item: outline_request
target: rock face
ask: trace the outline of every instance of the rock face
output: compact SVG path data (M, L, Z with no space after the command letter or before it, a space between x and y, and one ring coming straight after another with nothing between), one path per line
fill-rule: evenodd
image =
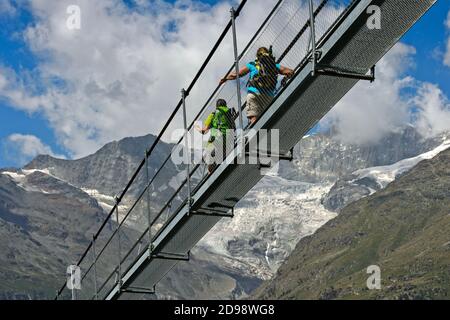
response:
M20 186L10 176L0 173L0 253L0 288L1 296L5 298L47 298L54 297L56 288L61 285L61 279L64 279L67 266L76 262L80 254L88 244L90 238L105 217L103 210L96 201L77 189L67 184L63 185L50 177L37 173L25 177L23 183L42 188L45 192L26 190Z
M294 150L294 161L291 163L283 163L280 169L280 175L287 179L313 183L324 182L334 182L338 179L359 169L392 164L404 159L413 157L433 149L442 143L442 137L440 136L430 139L425 139L410 125L395 132L393 132L375 144L360 146L361 145L344 144L334 139L332 135L327 134L323 135L307 136L301 140Z
M424 140L410 127L395 133L378 144L370 146L343 145L328 135L315 135L303 139L295 149L295 160L291 163L282 161L279 172L266 177L239 203L233 220L222 220L192 251L193 262L180 264L158 285L158 298L199 299L234 299L246 297L264 281L271 279L281 265L291 254L299 240L310 235L332 218L347 204L386 186L377 176L358 171L373 167L390 165L409 157L413 157L442 145L442 137ZM40 155L23 169L0 169L0 240L3 246L1 252L9 252L0 257L2 267L11 281L0 289L0 295L6 298L51 298L64 281L66 265L76 262L114 202L113 196L124 188L143 156L143 152L154 140L153 135L139 138L130 138L108 144L93 155L77 160L62 160ZM158 207L173 191L172 178L183 169L169 163L152 192L153 206ZM161 145L150 161L150 173L154 172L165 159L172 145ZM144 177L139 175L136 186L119 211L124 212L145 183ZM136 239L144 224L136 219L126 232L127 239ZM27 254L31 255L38 265L51 265L50 271L30 266ZM116 261L115 257L107 257L104 268L110 268ZM41 248L35 241L46 245Z
M109 143L94 154L78 160L64 160L58 159L48 156L39 156L30 163L23 169L31 169L48 170L49 174L80 188L97 190L101 194L113 196L121 192L133 175L137 167L144 157L145 150L154 142L155 138L152 134L143 137L131 138L126 138L122 140ZM158 169L169 153L172 146L169 144L159 144L151 158L150 167L150 174L155 172ZM171 178L177 171L174 165L170 166L170 161L167 169L162 173L166 176L160 180ZM136 194L144 183L144 175L139 175L137 185L140 188L132 188L130 192Z
M0 169L0 252L5 253L0 256L0 297L7 299L42 299L53 298L57 289L61 287L66 277L65 273L68 266L77 262L105 218L113 201L113 195L119 192L123 189L143 157L144 151L154 140L153 136L130 138L108 144L96 153L85 158L72 161L56 159L49 156L39 156L23 169ZM167 144L157 148L150 164L150 171L154 172L165 158L171 146ZM108 251L99 268L108 268L116 263L117 258ZM123 246L129 246L127 242L131 238L135 239L135 231L126 229L123 236ZM177 169L169 164L164 174L172 176ZM143 177L139 175L137 186L143 186ZM108 225L110 229L114 228L114 222ZM154 195L157 199L159 194L155 191ZM107 240L100 237L98 242ZM132 190L131 195L138 190Z
M255 292L255 297L268 299L450 299L450 218L449 214L450 200L450 148L431 159L422 161L410 171L389 184L386 188L370 196L353 203L344 208L336 218L328 222L313 235L300 240L290 257L280 268L273 280L267 282ZM369 290L366 284L368 278L367 267L377 265L381 271L381 290Z
M324 207L331 211L338 212L347 205L364 197L370 195L372 190L378 191L382 188L376 182L371 179L366 178L358 180L356 176L352 175L349 175L340 180L337 181L330 190L328 194L326 194L322 200Z
M298 241L303 237L311 234L336 214L325 209L320 203L322 195L328 191L331 185L317 185L294 181L289 181L279 177L267 177L252 190L239 205L232 220L222 220L206 235L192 251L197 263L202 268L196 269L191 264L179 264L158 287L159 298L204 299L214 298L221 299L232 299L245 298L265 280L270 279L284 260L288 257ZM191 277L200 278L209 275L209 281L195 281Z
M323 198L322 202L327 209L338 212L347 205L384 188L390 183L407 172L421 161L432 158L444 150L450 148L450 135L444 134L440 136L442 144L430 151L411 158L401 160L391 165L381 166L363 169L358 170L339 179L333 186L328 194ZM432 141L438 141L436 138Z

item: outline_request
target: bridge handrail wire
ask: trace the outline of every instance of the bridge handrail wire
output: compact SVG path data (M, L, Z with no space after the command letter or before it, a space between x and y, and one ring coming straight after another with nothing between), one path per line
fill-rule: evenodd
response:
M145 164L147 159L152 155L156 147L161 140L163 135L166 131L183 104L181 99L151 146L145 153L145 158L141 162L130 180L120 195L116 198L116 202L98 230L86 250L81 257L77 265L80 266L93 244L98 238L100 234L113 215L115 211L136 179ZM144 189L127 212L122 221L117 221L118 227L109 238L95 260L84 274L83 279L88 273L117 233L124 224L129 215L134 209L163 168L168 162L175 147L180 144L183 138L180 138L177 144L173 146L172 150L153 176L146 184ZM186 91L186 95L190 95L189 94L211 59L219 46L231 28L232 21L230 20L201 67L197 73ZM188 180L187 176L181 183L180 187L176 190L170 199L163 207L147 229L142 234L123 258L124 262L131 253L142 240L144 236L167 208L170 203L182 189ZM279 0L256 32L238 58L242 58L258 36L269 24L268 23L284 0ZM310 21L308 19L306 23L294 38L276 62L281 62L299 39L309 28ZM188 130L192 129L195 121L199 119L204 112L215 95L216 95L222 86L218 85L209 97L187 129ZM315 18L325 6L329 0L323 0L314 12ZM240 14L247 1L242 1L236 11L236 17ZM306 56L295 69L297 70L308 58L312 52L307 52ZM101 290L110 279L117 269L117 266L100 288ZM335 24L334 22L329 29L324 34L317 43L321 41L333 27ZM59 290L56 298L58 298L65 288L66 284ZM189 175L193 175L200 165L196 165ZM339 17L341 17L349 8L348 6ZM227 74L232 71L234 64L229 69ZM359 0L352 0L353 3ZM240 110L244 109L241 106Z
M231 18L224 29L195 76L186 90L186 94L188 95L194 86L218 48L229 31L232 26ZM145 158L139 165L132 177L120 195L116 204L115 204L95 235L93 239L97 239L100 233L113 215L116 208L127 192L138 175L145 163ZM171 114L155 140L145 155L148 158L154 150L173 119L181 107L182 103L182 100L180 100ZM238 17L248 0L242 0L235 11L236 18ZM78 261L77 266L79 266L93 245L92 240ZM66 285L65 283L58 292L57 297L62 293Z

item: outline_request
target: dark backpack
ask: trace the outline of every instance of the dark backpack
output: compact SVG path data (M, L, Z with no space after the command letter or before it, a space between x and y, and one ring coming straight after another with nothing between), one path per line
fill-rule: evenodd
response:
M275 91L278 80L278 75L279 73L275 59L273 56L264 56L251 63L258 70L258 74L251 79L249 81L247 85L250 87L254 87L263 93L272 93Z
M237 117L237 113L234 108L229 108L225 106L220 106L222 107L217 108L215 112L214 113L214 117L212 125L213 125L213 128L223 131L225 131L228 129L236 130L235 121Z

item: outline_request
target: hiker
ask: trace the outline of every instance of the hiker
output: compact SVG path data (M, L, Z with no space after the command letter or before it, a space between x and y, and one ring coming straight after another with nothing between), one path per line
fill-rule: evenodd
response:
M248 74L250 74L247 86L248 95L246 101L246 114L252 126L274 98L279 75L283 75L288 78L292 76L294 71L291 69L276 63L276 60L272 53L272 48L261 47L257 50L256 59L255 61L249 63L239 71L239 77L242 77ZM229 80L235 80L237 77L235 72L232 72L219 81L221 85Z
M229 108L226 101L223 99L217 99L215 111L210 114L205 121L203 128L197 125L194 127L203 135L211 131L211 134L205 151L205 161L208 165L208 172L211 173L217 164L220 164L226 157L226 149L227 143L234 142L235 119L237 118L237 114L234 108Z

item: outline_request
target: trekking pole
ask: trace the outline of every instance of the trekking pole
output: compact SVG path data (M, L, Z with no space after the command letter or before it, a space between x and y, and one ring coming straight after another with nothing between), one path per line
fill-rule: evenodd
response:
M310 31L311 31L310 35L310 39L312 47L312 70L311 75L315 77L316 65L316 51L315 34L314 9L313 4L313 0L309 0L310 22Z
M191 159L189 151L189 145L188 136L189 136L187 123L186 102L186 93L185 89L181 89L182 96L183 118L185 134L185 149L186 147L185 155L186 167L187 181L187 185L188 199L187 197L188 205L188 215L190 214L191 204L191 195L190 174L190 163Z
M236 25L235 21L236 15L233 6L230 10L231 15L232 27L233 41L234 53L235 63L236 81L237 99L239 115L240 142L243 144L243 124L242 109L241 92L240 83L239 70L240 72L239 63L238 49L237 42Z

